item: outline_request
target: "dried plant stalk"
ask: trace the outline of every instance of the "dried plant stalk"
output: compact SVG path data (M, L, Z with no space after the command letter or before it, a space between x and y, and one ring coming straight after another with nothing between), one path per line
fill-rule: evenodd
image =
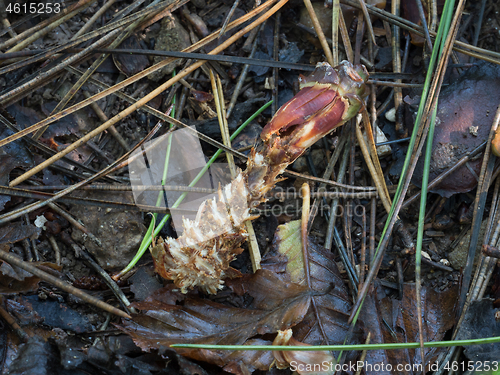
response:
M242 250L241 245L248 238L244 223L251 219L250 210L266 200L265 195L281 179L281 175L289 164L293 163L306 149L318 140L356 115L362 107L365 94L365 84L368 74L364 66L360 65L355 66L345 61L333 69L328 63L320 63L310 77L300 77L301 91L280 109L262 131L260 142L252 149L245 171L239 171L235 179L229 184L218 190L218 199L208 200L202 203L194 220L183 219L184 232L178 239L168 238L150 249L155 263L156 270L162 277L172 280L185 294L189 288L198 287L205 292L214 294L222 287L224 278L238 276L239 272L228 265Z

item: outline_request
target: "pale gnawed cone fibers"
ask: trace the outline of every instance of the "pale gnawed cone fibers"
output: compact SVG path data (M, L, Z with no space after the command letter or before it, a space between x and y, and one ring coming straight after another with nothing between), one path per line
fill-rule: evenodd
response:
M250 210L266 200L265 195L280 180L280 176L288 166L292 163L310 146L318 140L356 115L363 105L363 101L366 95L365 85L368 75L365 67L361 65L354 66L345 61L333 69L328 63L319 63L313 73L308 77L300 77L300 92L279 109L275 115L262 131L259 142L251 151L245 171L239 171L237 177L229 184L219 189L217 198L207 200L200 205L195 220L183 219L183 233L178 239L168 238L164 241L160 239L157 245L150 248L154 261L156 271L163 277L171 280L185 293L192 288L197 287L207 293L214 294L222 288L225 278L238 276L240 272L230 267L230 263L242 251L241 244L246 240L247 234L244 222L251 219Z

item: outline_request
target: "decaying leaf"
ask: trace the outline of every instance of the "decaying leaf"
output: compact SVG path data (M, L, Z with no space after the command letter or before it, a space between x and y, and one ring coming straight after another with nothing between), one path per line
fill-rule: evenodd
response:
M8 244L17 242L23 240L27 238L37 238L41 231L41 229L31 224L25 225L18 223L14 223L0 227L0 244Z
M365 322L365 330L371 332L371 343L419 342L418 321L416 311L415 284L403 284L403 300L391 299L380 286L375 288L367 295L360 317ZM423 321L423 331L424 341L438 341L443 339L445 332L452 328L454 321L455 303L457 302L458 288L454 287L439 292L429 288L422 287L421 293ZM392 364L392 371L388 370L389 366L382 367L386 371L367 371L366 374L415 374L419 372L405 371L396 371L398 364L410 364L417 365L421 364L420 349L412 350L371 350L367 352L366 363L371 365L373 369L377 369L376 364ZM436 361L441 348L425 348L426 366Z
M308 248L311 282L313 290L321 292L313 297L317 310L311 309L303 321L294 328L294 337L298 340L311 345L330 344L342 344L349 328L347 321L351 308L349 296L331 253L309 239ZM261 262L263 269L272 269L285 279L289 279L297 283L305 284L301 237L300 236L300 220L290 222L284 225L279 226L273 241L273 248ZM361 335L361 329L356 329L353 338L353 342L359 342Z
M115 64L118 69L125 75L129 77L142 71L149 67L150 65L149 61L146 55L134 54L113 54L112 57ZM122 42L118 48L121 49L134 49L138 50L142 49L141 45L136 35L134 34L129 37Z
M466 314L463 322L457 335L457 340L475 339L482 338L492 337L500 335L500 322L494 319L499 310L493 306L493 300L486 298L479 301L472 302ZM465 347L464 350L465 354L469 360L486 363L486 361L497 361L500 357L500 343L476 345Z
M34 375L46 375L52 373L53 369L52 370L53 363L57 361L57 357L55 356L51 344L39 337L33 337L26 343L20 345L17 355L9 369L9 373L13 375L31 374Z
M263 335L272 334L293 328L293 339L289 337L287 342L307 345L330 344L343 344L348 328L347 320L351 306L348 295L331 254L321 247L309 241L309 249L312 289L307 286L304 279L300 234L296 238L300 225L299 221L280 226L273 242L273 248L263 262L263 269L238 279L226 280L227 285L238 295L251 297L252 303L245 308L226 306L209 300L187 296L168 288L156 291L153 296L135 306L144 312L134 316L133 321L124 321L122 328L144 350L158 349L163 352L170 344L181 343L254 345L271 344ZM272 352L239 351L239 352L179 349L178 352L193 359L206 361L218 365L226 371L239 374L252 372L256 369L267 370L274 360ZM311 364L326 360L334 364L334 354L312 352L288 353L280 356L280 366L285 366L293 360ZM359 342L360 329L354 332L353 341Z
M0 151L0 185L4 186L8 186L9 182L9 175L12 170L17 167L30 168L33 166L33 158L27 147L25 142L22 140L17 140L2 147ZM0 126L0 139L6 138L14 133L2 124ZM3 210L5 204L11 200L11 196L0 195L0 210ZM5 111L6 114L9 113Z
M92 330L92 326L89 322L87 317L81 314L67 305L66 303L51 299L42 300L36 295L31 295L27 296L19 296L14 299L6 300L6 306L8 311L14 316L21 325L30 325L40 323L53 328L58 328L73 332L80 333Z
M7 263L0 261L0 294L8 294L22 292L37 290L40 279L17 267L14 267ZM27 238L37 238L41 230L33 225L23 225L19 223L11 223L0 228L0 251L9 251L9 244L18 242Z
M433 141L429 178L430 181L451 167L461 158L487 140L498 104L498 98L500 94L500 67L494 64L484 63L478 63L467 71L455 82L443 89L439 97L439 104ZM470 161L456 170L435 188L432 191L446 197L456 194L471 191L477 184L477 179L480 173L482 158ZM423 157L421 157L416 167L413 179L414 183L420 186L422 178L423 164Z
M241 284L252 286L245 290L254 298L253 309L246 309L227 306L204 299L187 297L182 306L158 302L149 304L153 308L148 310L148 303L141 303L138 307L145 310L143 314L135 315L133 321L125 321L122 329L132 337L138 346L145 350L155 349L166 350L170 344L179 343L222 344L249 345L262 344L262 340L248 340L254 336L272 333L292 327L303 319L310 305L311 297L314 293L304 286L282 281L271 272L266 270L261 270L247 277ZM223 367L231 365L226 370L237 374L258 369L267 370L272 362L272 354L250 352L234 353L223 351L194 350L180 349L180 353L194 359L206 361Z
M9 263L0 261L0 294L8 294L23 293L37 290L40 278L18 267L10 265ZM54 263L43 262L32 263L39 268L46 271L49 269L60 271L62 268ZM4 251L1 248L0 251Z

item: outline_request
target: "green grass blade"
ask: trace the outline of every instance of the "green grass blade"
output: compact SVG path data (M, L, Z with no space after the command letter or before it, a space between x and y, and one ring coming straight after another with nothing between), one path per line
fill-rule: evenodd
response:
M432 81L434 69L439 56L442 50L442 46L448 32L453 12L454 0L446 0L443 11L443 15L439 25L428 68L422 94L417 113L415 124L409 144L407 153L400 177L398 185L388 217L382 233L381 239L376 249L375 256L379 253L382 244L389 228L390 222L395 213L396 207L401 197L404 185L409 169L411 158L415 149L417 137L422 121L422 117L425 104L429 95L430 86ZM351 324L353 328L357 322L364 301L364 297L355 314ZM372 259L372 268L375 262Z
M420 343L416 342L398 343L374 344L339 345L295 346L254 345L220 345L198 344L175 344L169 345L173 348L190 348L216 350L263 350L298 351L328 351L351 350L374 350L405 349L415 349L420 347ZM500 336L495 337L463 340L447 341L424 342L424 347L429 348L478 345L491 344L500 342ZM500 359L498 363L500 364Z

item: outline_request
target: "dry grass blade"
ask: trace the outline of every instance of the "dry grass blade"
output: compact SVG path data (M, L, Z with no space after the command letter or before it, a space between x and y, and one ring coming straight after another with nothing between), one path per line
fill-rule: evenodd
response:
M371 41L376 46L376 42L375 35L369 14L364 0L359 0L359 3L368 27L369 34Z
M217 75L217 83L214 77L212 70L210 68L210 77L212 84L212 89L214 94L214 98L222 137L224 145L231 148L231 143L227 121L222 88L222 84L219 77ZM245 223L248 235L248 241L252 266L254 272L261 268L260 264L261 258L258 244L252 222L248 220ZM236 176L236 170L233 155L229 153L226 153L227 159L231 174L233 180Z
M94 48L104 45L118 35L121 29L117 29L112 31L107 35L100 39L96 42L82 51L66 59L51 69L37 75L36 77L1 96L0 97L0 102L4 102L6 100L12 100L12 96L18 98L34 87L38 86L41 82L45 82L50 79L56 74L60 73L64 68L74 63L79 61L86 56L91 53Z
M124 110L105 123L100 126L69 146L64 150L27 172L10 183L10 186L14 186L32 176L58 160L72 151L84 144L91 139L144 105L177 82L203 65L206 61L199 61L180 72L174 77L164 83L147 95L128 108ZM235 34L219 46L209 53L213 55L217 54L225 49L235 41L252 29L259 25L282 7L289 0L282 0L258 19ZM221 145L224 150L228 149Z
M392 43L393 69L394 73L401 73L401 66L400 43L400 34L398 26L394 25L392 31ZM407 135L403 128L402 119L402 108L399 107L403 104L402 99L403 97L402 92L402 88L398 87L394 87L394 100L396 115L396 132L401 136L407 136ZM399 16L400 10L400 0L394 0L392 3L392 12L395 16ZM402 80L396 80L396 83L402 83Z
M372 131L372 128L365 110L365 116L358 115L356 122L356 135L362 152L376 187L385 209L389 214L391 207L391 199L387 188L382 170L378 158ZM368 145L361 130L361 121L364 117L364 127L368 140Z
M339 0L333 0L332 5L332 52L333 66L337 66L339 63L339 54L338 41L339 19L341 10L340 9L340 5Z
M38 39L47 34L54 29L60 25L73 17L85 9L97 0L80 0L76 5L74 10L68 14L61 18L53 22L43 29L37 32L16 45L6 52L14 52L19 51L26 47Z
M35 131L49 124L59 120L65 116L85 107L91 103L99 100L132 84L133 83L162 68L177 59L173 58L167 58L161 62L111 87L109 87L101 92L55 115L50 116L44 120L10 136L0 140L0 147ZM272 5L277 0L273 0L263 4L230 24L227 29L230 30L242 24ZM218 32L215 32L186 49L182 52L193 52L213 41L217 39ZM155 116L165 120L166 116L159 111L155 111ZM178 125L180 123L172 118L168 118L167 122ZM137 13L141 15L146 14L145 10ZM217 147L225 149L223 145L216 144ZM68 69L77 69L67 66ZM156 10L157 6L151 9ZM138 102L133 99L135 104ZM79 43L84 41L80 39Z
M89 0L84 0L76 3L67 8L64 9L53 17L41 22L37 25L31 28L1 44L0 45L0 49L8 48L12 45L17 45L12 49L8 52L18 51L22 49L26 46L27 37L31 35L31 38L38 35L34 40L46 33L42 31L40 35L39 30L50 27L54 24L56 28L59 25L58 20L69 15L76 11L75 15L82 10L81 7L90 5ZM24 38L24 42L19 42L23 40ZM93 2L96 0L90 0Z

